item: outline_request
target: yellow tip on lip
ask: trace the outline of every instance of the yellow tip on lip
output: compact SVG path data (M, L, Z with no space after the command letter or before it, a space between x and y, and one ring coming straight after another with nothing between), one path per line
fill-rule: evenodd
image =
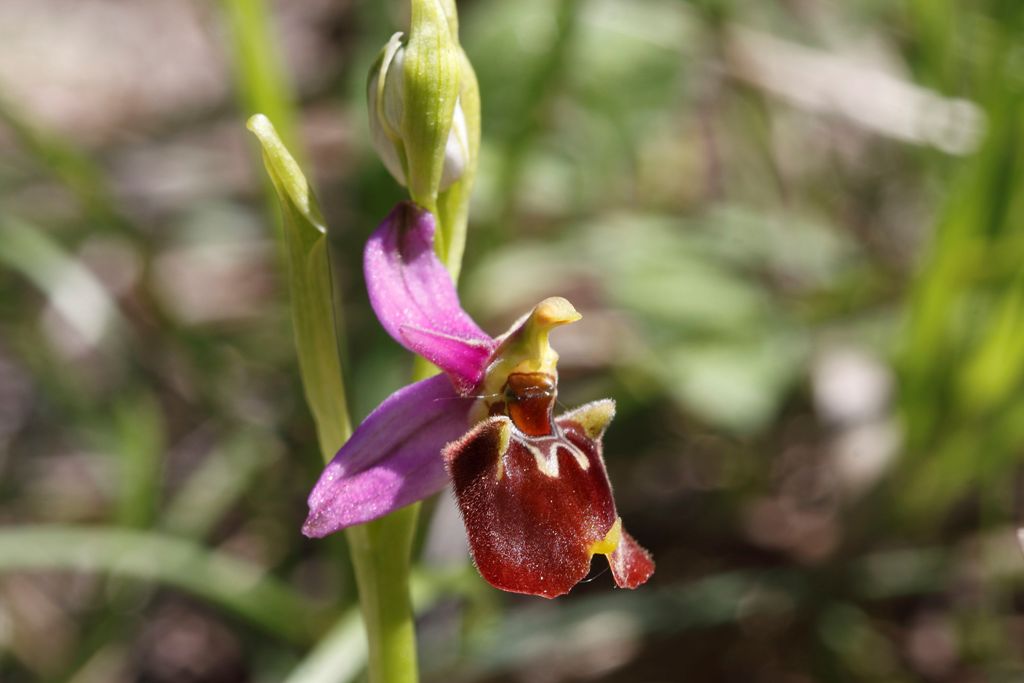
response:
M603 539L592 544L589 549L590 555L599 554L609 555L617 549L621 540L621 518L617 517L614 523Z
M535 307L533 316L536 323L542 327L550 327L575 322L583 317L566 298L560 297L550 297L542 301Z

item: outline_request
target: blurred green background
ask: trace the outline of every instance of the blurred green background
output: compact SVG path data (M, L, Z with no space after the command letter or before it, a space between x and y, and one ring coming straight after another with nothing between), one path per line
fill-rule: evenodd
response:
M557 602L502 594L485 585L468 563L462 526L446 495L423 516L416 584L424 681L608 682L1024 681L1024 563L1016 539L1024 480L1024 6L1019 0L779 0L465 0L459 3L463 43L478 72L483 103L483 143L461 291L468 310L493 334L549 294L570 297L585 319L557 333L564 406L612 395L620 408L604 448L622 517L659 563L653 580L637 592L615 590L599 558L588 581ZM243 120L255 103L279 101L276 122L292 117L330 227L352 411L361 417L409 376L410 358L385 336L368 308L359 265L362 241L402 194L370 150L364 106L364 74L382 43L407 20L400 1L309 0L262 5L251 0L3 0L0 23L0 680L87 683L359 680L364 656L343 538L309 542L298 532L321 461L299 383L274 232L277 216ZM295 89L296 110L276 81L280 74Z

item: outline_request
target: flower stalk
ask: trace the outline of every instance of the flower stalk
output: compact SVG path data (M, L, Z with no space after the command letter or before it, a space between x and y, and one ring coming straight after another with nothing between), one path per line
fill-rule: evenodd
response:
M370 683L415 683L418 679L415 627L409 586L411 550L419 509L419 503L396 511L386 517L347 529L346 533L359 591L361 609L368 640L368 668Z

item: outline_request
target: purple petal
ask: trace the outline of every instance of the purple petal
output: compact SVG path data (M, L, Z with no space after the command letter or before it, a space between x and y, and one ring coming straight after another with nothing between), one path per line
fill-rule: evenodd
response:
M402 202L396 206L367 242L364 254L364 272L371 304L382 325L394 339L408 349L424 357L449 374L461 394L467 394L479 383L495 346L494 340L479 328L462 308L450 276L434 252L433 243L436 222L431 214L410 202Z
M459 438L468 428L468 412L473 400L458 396L445 376L436 376L400 389L387 398L362 423L325 469L308 499L310 511L302 532L309 537L321 537L352 525L366 522L433 494L444 487L448 479L440 452L446 444Z

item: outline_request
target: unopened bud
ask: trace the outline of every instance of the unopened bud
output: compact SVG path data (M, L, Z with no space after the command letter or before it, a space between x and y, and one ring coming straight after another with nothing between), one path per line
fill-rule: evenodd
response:
M411 110L407 93L412 76L406 75L407 51L402 33L396 33L385 46L370 71L368 83L368 103L372 143L387 169L401 185L409 187L415 198L417 193L426 193L433 196L445 190L462 177L469 163L470 152L466 118L459 100L458 70L454 70L455 78L435 79L427 88L444 89L451 92L438 92L436 97L426 99L426 106L417 111ZM454 98L454 107L447 122L436 121L437 116L443 114L445 98ZM447 137L442 149L436 143L440 136L431 135L435 128L447 128ZM436 162L441 154L443 158L440 175L436 178ZM452 45L452 62L457 56L456 47Z

